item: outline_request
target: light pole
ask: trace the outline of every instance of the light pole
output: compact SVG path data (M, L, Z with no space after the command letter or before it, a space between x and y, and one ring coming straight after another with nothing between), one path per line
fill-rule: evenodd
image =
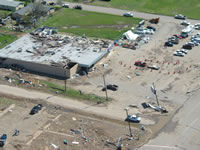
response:
M103 75L103 78L105 90L106 96L106 100L108 100L107 89L107 87L105 79L105 75Z
M123 110L127 111L126 112L128 124L129 127L130 137L134 136L132 134L132 133L130 125L130 122L128 118L128 108L127 108Z

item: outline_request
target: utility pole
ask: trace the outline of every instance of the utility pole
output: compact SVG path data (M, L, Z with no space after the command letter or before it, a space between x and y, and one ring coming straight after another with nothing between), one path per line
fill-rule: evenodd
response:
M156 91L154 83L153 82L153 86L155 91L154 93L156 97L157 104L159 107L159 103Z
M105 90L106 96L106 100L108 100L107 87L105 80L105 76L103 74L103 78Z
M130 137L134 136L132 134L132 133L130 125L130 122L128 118L128 108L127 108L123 110L127 111L126 112L128 124L129 127Z
M64 76L65 88L64 87L65 94L66 92L66 69L64 68L65 69L64 72Z

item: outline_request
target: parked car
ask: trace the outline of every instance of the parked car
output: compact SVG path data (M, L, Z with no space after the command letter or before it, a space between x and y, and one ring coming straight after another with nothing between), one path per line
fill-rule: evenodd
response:
M72 8L82 10L82 6L81 5L77 5Z
M170 42L174 44L179 44L179 39L178 38L173 36L173 37L168 38L168 42Z
M134 65L137 66L141 67L145 67L146 65L146 63L141 61L136 61Z
M188 34L181 34L180 36L183 38L187 38L188 36Z
M128 115L126 119L126 121L138 123L142 120L141 119L138 115Z
M200 30L200 23L196 23L198 24L195 24L195 28L196 30Z
M174 56L178 56L183 57L185 56L185 54L181 52L177 52L177 51L173 53Z
M187 45L191 45L193 48L195 46L194 42L189 42L185 44Z
M175 19L180 19L185 20L186 18L187 17L181 14L177 14L176 16L175 14Z
M173 47L174 44L171 42L165 42L164 46L167 47Z
M31 111L30 114L31 115L33 115L37 113L42 109L43 105L41 104L37 104L39 105L34 106Z
M179 35L174 34L173 36L177 38L181 39L183 38Z
M3 147L5 145L7 138L7 134L3 134L0 138L0 147Z
M63 6L61 7L68 8L69 8L69 4L65 3L61 5Z
M152 29L150 30L156 31L156 28L151 26L147 26L147 29Z
M106 90L107 87L108 90L117 91L118 89L118 85L112 84L110 84L108 85L101 90L104 91Z
M187 26L191 24L189 22L184 20L184 21L181 22L181 25Z
M133 17L133 14L129 12L127 12L123 14L123 16L128 17Z
M182 47L182 49L186 49L191 50L192 48L192 46L188 44L184 44Z
M180 53L181 52L185 54L189 53L188 52L188 50L184 49L180 49Z

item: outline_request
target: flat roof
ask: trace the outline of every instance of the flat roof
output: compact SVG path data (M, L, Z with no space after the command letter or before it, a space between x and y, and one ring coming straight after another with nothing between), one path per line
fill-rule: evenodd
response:
M24 4L24 3L16 1L10 0L0 0L0 5L8 6L15 7L16 7L20 4Z
M5 47L0 50L0 57L6 58L10 58L25 61L39 63L52 65L50 64L54 63L58 63L65 62L68 60L79 64L79 66L86 67L90 67L94 64L105 55L108 53L107 48L102 48L102 45L98 44L99 43L93 41L86 38L79 37L65 36L65 35L60 39L66 39L64 40L55 40L60 35L49 36L49 37L45 39L36 37L30 34L25 35L14 42ZM59 46L57 45L60 44Z

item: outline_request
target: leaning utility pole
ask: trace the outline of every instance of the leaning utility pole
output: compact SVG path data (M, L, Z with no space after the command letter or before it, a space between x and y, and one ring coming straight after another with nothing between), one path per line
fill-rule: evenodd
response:
M134 136L132 134L132 133L130 125L130 122L128 118L128 108L127 108L123 110L127 111L126 112L128 124L129 127L130 137Z
M105 76L103 74L103 78L105 90L106 96L106 100L108 100L107 87L105 80Z
M155 96L156 98L157 104L159 107L159 103L158 99L157 94L154 83L153 82L151 89L151 90Z

